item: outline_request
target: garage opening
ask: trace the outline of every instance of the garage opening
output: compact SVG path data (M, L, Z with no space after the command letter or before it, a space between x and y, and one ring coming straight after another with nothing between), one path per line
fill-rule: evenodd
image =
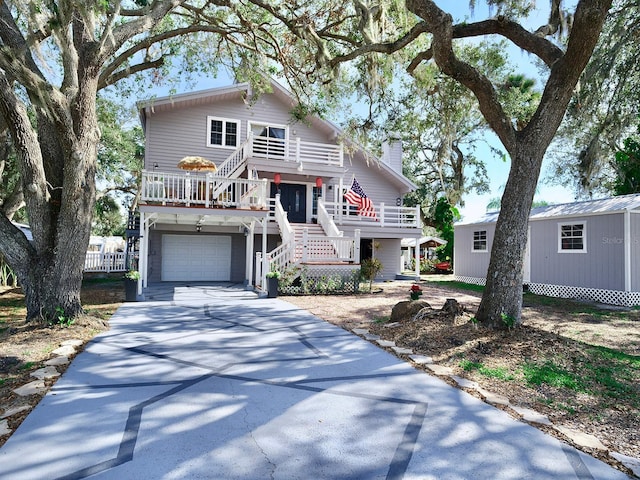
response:
M200 235L162 235L162 264L161 281L230 281L231 261L231 236Z

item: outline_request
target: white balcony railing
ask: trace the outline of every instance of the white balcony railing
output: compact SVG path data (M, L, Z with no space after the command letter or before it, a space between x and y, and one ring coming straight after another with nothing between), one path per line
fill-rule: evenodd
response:
M228 207L246 209L267 209L267 180L231 179L217 177L211 174L190 172L182 173L152 172L142 171L142 191L141 200L148 203L152 202L164 205L214 207Z
M291 140L281 139L269 137L251 136L249 156L261 158L265 158L305 164L313 164L335 166L343 166L343 149L342 145L316 143L302 141L298 138Z
M341 203L337 202L324 202L324 207L329 215L333 216L333 221L338 225L362 225L366 224L370 226L375 225L382 227L411 228L421 228L420 210L419 206L413 207L404 207L388 206L383 203L374 205L375 217L365 216L359 215L356 208L345 202Z

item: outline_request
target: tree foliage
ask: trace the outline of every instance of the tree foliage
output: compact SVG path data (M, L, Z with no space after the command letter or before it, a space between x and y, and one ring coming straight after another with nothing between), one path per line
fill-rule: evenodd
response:
M624 148L615 154L615 170L616 174L613 186L613 191L615 195L620 195L640 193L640 121L637 130L638 135L629 137L624 140Z
M614 154L623 148L623 142L632 132L638 115L640 103L640 18L640 3L636 0L615 0L607 18L601 37L590 61L580 79L579 85L568 109L567 116L553 150L555 160L552 178L553 183L573 186L577 194L584 196L615 193L614 180L618 169Z
M153 82L169 81L171 70L193 76L223 66L233 68L239 81L250 80L260 88L263 73L282 75L305 104L331 106L339 104L340 93L356 91L376 106L384 103L398 63L417 76L426 63L434 63L441 72L474 93L484 119L499 138L512 161L495 238L485 295L478 317L493 321L505 313L519 320L522 255L526 237L526 223L543 156L565 112L572 93L594 47L611 0L579 0L572 16L563 16L561 0L552 0L549 21L534 31L525 29L517 20L533 8L532 0L491 0L497 15L482 21L454 23L452 17L430 0L338 3L332 0L269 3L258 0L227 2L175 0L122 1L36 0L29 2L0 2L0 116L9 128L34 241L30 243L4 216L0 216L0 249L24 286L28 318L54 318L58 308L70 319L81 312L79 290L96 198L97 159L100 135L96 99L100 90L117 84L122 95L134 90L148 71ZM501 88L480 68L457 54L453 44L496 34L539 58L548 70L548 78L537 106L521 118L508 110L500 97ZM563 18L574 18L565 48L550 37L562 33ZM322 107L307 110L322 113Z
M447 244L438 248L437 252L439 260L446 261L453 259L454 235L454 222L460 219L459 211L448 201L446 197L440 197L436 203L434 214L434 227L437 228L441 235L441 238L447 242Z

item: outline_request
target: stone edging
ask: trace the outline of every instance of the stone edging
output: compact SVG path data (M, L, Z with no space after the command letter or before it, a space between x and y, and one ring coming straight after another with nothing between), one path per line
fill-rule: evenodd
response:
M77 339L63 341L59 348L51 352L53 356L48 360L44 362L45 367L39 369L34 371L29 375L37 379L13 390L15 394L21 397L27 397L33 395L42 395L50 388L45 385L45 380L61 376L55 366L67 365L70 361L69 358L73 356L77 353L77 349L85 343L81 340ZM13 432L8 426L8 418L18 414L32 409L33 405L26 403L9 409L3 412L0 416L0 436L6 435Z
M552 423L548 417L528 408L511 404L508 398L488 391L482 388L478 383L455 375L453 370L449 367L433 363L433 359L427 356L414 354L411 349L396 346L395 342L381 339L380 336L371 334L367 328L351 328L351 332L373 343L390 351L400 358L420 366L437 376L447 378L453 381L458 388L477 392L484 402L506 411L513 416L536 427L545 426L552 428L566 438L578 448L594 449L607 454L614 462L618 462L631 471L636 477L640 478L640 459L609 451L595 436Z

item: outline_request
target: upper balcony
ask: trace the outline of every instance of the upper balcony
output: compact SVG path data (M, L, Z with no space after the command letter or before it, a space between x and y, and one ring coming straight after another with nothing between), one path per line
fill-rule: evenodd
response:
M310 175L334 177L343 175L344 154L342 145L307 142L298 138L291 140L251 135L246 141L242 154L251 167L264 172L277 172L294 175L302 173Z
M267 188L267 180L229 179L202 172L155 172L142 171L142 192L139 200L144 203L168 206L211 208L221 207L230 208L260 210L266 210L268 205Z
M230 179L216 176L210 173L196 172L142 172L142 181L141 204L177 207L221 208L264 211L270 209L274 202L268 195L268 179ZM392 206L379 203L373 205L374 216L360 216L356 208L344 202L321 202L327 213L337 225L359 228L421 229L421 224L419 207Z
M301 141L299 137L293 140L259 136L253 136L251 133L248 139L248 146L247 157L255 158L262 158L276 160L282 160L286 162L292 162L303 165L320 165L338 167L342 167L344 155L342 145L328 144Z

